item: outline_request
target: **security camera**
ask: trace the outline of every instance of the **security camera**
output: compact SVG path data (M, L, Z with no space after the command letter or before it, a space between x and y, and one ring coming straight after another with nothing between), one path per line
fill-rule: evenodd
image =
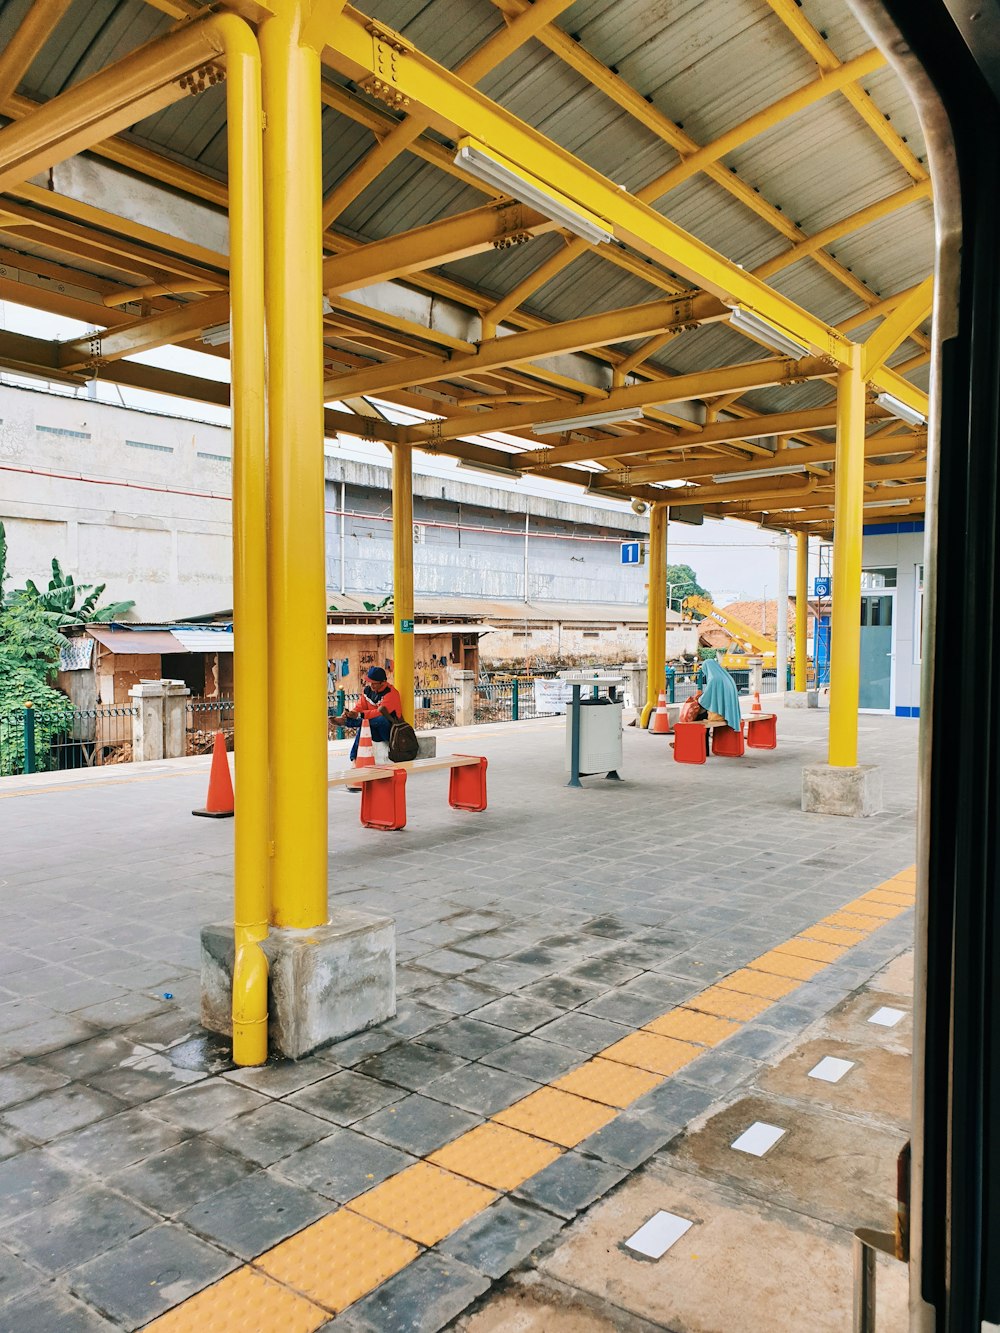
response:
M633 499L631 503L631 507L634 513L638 515L641 515L645 513L648 507L647 503L640 499Z

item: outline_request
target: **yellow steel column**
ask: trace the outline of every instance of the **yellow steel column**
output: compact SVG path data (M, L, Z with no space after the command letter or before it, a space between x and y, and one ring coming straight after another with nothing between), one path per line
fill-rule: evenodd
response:
M665 687L665 654L667 573L667 534L669 506L661 502L655 502L651 505L648 570L647 680L647 700L640 718L640 725L645 729L650 714L656 706L659 694Z
M853 346L848 365L838 373L837 385L837 441L835 484L829 760L830 766L851 767L857 765L857 734L859 687L861 565L864 481L865 385L861 370L861 347Z
M392 475L394 634L394 662L393 681L401 697L404 718L412 724L414 720L414 587L413 562L412 450L409 445L395 444L392 448Z
M807 688L808 618L808 534L800 531L796 536L796 603L794 688L796 692L804 692Z
M235 810L234 883L233 1057L236 1065L261 1065L267 1058L267 960L258 942L267 937L270 906L268 828L269 807L266 655L261 651L267 636L267 487L265 450L262 125L260 54L252 29L231 14L214 19L225 40L229 187L233 481L234 702L237 774Z
M266 126L264 138L265 210L265 291L267 307L269 518L269 728L271 765L272 919L277 926L311 928L327 921L327 692L322 314L321 147L320 61L317 52L299 41L310 9L299 0L273 0L274 15L260 29Z

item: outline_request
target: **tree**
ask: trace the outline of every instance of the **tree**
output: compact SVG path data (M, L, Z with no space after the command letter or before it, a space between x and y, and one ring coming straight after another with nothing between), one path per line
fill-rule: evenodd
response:
M694 595L711 599L711 593L701 585L694 570L687 564L668 564L667 569L668 605L679 610L685 598Z

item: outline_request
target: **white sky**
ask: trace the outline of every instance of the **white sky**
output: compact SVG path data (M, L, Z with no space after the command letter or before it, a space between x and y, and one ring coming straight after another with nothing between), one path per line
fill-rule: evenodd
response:
M668 534L669 562L690 564L720 606L732 600L774 598L777 589L778 563L775 534L736 520L708 520L700 527L671 522ZM100 401L228 427L229 409L99 381L77 391L64 385L50 385L51 392L73 396L93 395ZM464 468L459 473L463 481L474 483L478 478L489 487L575 502L604 512L627 513L627 505L588 497L581 488L535 476L513 480ZM91 333L91 325L0 300L0 328L48 339L72 339ZM230 380L228 359L179 347L169 346L128 358L141 363L224 382ZM386 462L386 449L380 444L351 437L325 443L327 454L359 461ZM457 460L415 453L414 470L429 476L454 476L459 470ZM387 418L399 422L413 422L426 418L386 403L379 403ZM37 389L40 382L3 371L0 383L30 383ZM645 582L645 567L635 567L635 579ZM815 542L809 579L816 573ZM794 580L794 553L790 563L790 580ZM484 437L469 436L486 444L496 443Z

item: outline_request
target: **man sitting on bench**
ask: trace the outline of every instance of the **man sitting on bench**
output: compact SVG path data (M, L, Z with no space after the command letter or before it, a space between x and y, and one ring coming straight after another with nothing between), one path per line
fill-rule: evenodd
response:
M367 681L361 698L354 709L346 709L342 715L331 719L333 725L357 728L350 756L351 762L355 760L359 746L361 723L366 717L369 722L373 741L389 742L393 723L402 720L402 702L398 690L388 683L386 672L382 667L372 666L367 673Z

